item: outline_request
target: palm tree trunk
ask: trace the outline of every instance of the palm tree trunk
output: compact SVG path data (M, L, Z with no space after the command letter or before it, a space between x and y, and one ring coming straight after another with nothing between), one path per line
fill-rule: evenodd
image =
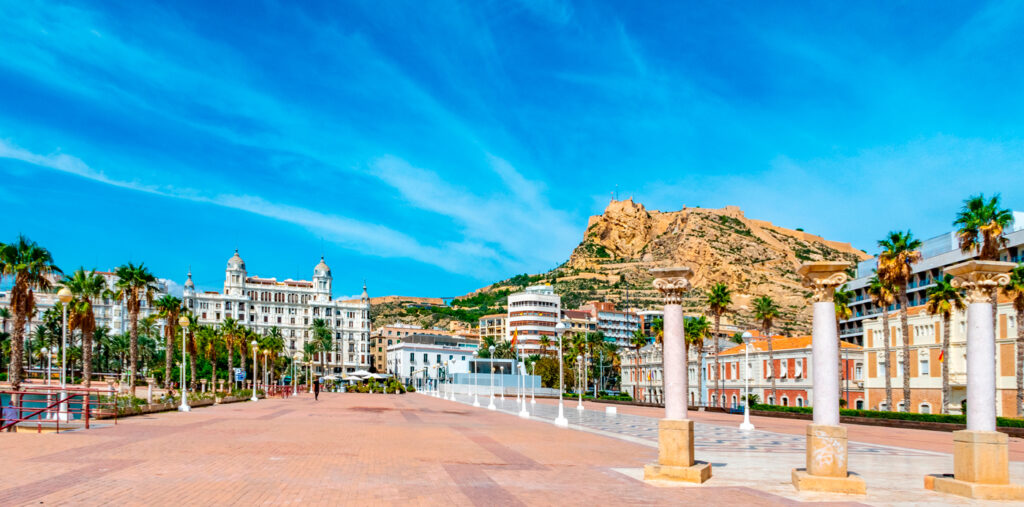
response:
M93 331L83 333L82 346L82 361L84 382L84 386L88 389L91 385L92 365L92 353Z
M1016 400L1018 418L1024 416L1024 307L1019 307L1016 312L1017 329L1018 333L1016 347L1016 383L1017 387Z
M900 301L901 307L900 311L901 329L903 336L903 346L904 358L902 366L903 382L903 388L904 412L910 412L911 402L910 377L910 364L911 360L910 353L910 343L908 319L908 302L906 286L905 284L900 287Z
M893 411L892 395L891 374L892 370L891 365L891 340L889 322L888 306L883 304L883 317L884 363L885 367L884 378L886 398L886 411Z
M166 326L164 330L165 338L165 361L164 388L166 389L170 388L172 376L173 361L175 349L174 344L174 328L170 316L166 320Z
M128 382L130 395L134 397L134 384L138 366L139 347L138 344L138 310L133 308L130 314L130 351L129 349L130 360L129 377Z
M948 414L948 408L951 397L948 365L949 359L950 337L951 332L950 328L951 320L951 316L950 312L943 313L943 331L942 352L943 360L941 361L942 389L942 401L941 414ZM1018 379L1020 373L1018 363ZM1018 354L1018 361L1022 357ZM1021 398L1018 393L1018 400Z
M197 361L196 356L198 351L196 349L194 335L189 334L187 343L189 352L190 372L190 380L191 388L195 391L197 382L196 377L196 369ZM185 339L184 335L182 339Z
M228 393L233 392L234 383L233 368L233 344L227 342L227 373L228 379L227 383L228 387Z
M714 315L715 331L715 335L713 338L713 342L715 357L715 366L716 370L715 379L715 388L717 395L717 406L724 406L722 399L722 393L720 387L720 381L721 373L719 353L718 335L720 328L720 315L716 312Z
M12 390L18 390L22 381L22 365L24 357L24 333L27 319L27 315L23 312L15 312L14 327L11 337L11 356L9 366L9 376Z

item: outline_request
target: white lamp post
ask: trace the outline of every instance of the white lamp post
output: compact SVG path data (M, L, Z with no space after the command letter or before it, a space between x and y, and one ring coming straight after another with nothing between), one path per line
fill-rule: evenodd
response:
M518 415L522 418L529 418L530 414L527 408L525 388L525 371L525 364L516 365L517 369L516 373L520 376L520 382L517 382L517 388L521 385L520 392L520 405L521 409Z
M62 339L61 362L61 370L60 383L61 391L60 396L62 400L67 396L64 390L66 387L66 365L67 343L67 322L68 304L72 299L72 292L66 287L62 287L58 292L58 299L62 302L63 314ZM59 415L60 421L68 421L67 403L60 403Z
M187 394L185 370L187 362L186 359L186 349L187 331L189 324L189 320L187 316L182 315L179 319L178 323L182 329L182 350L181 373L181 383L180 387L181 401L177 411L184 412L189 412L191 409L187 402Z
M496 347L492 345L488 348L489 352L489 359L491 387L490 400L488 407L489 410L496 410L495 402L494 385L494 360L493 355Z
M535 400L534 396L535 390L535 385L532 380L532 376L535 376L535 370L536 362L531 364L531 384L530 388L531 400L531 404L535 404Z
M563 335L567 327L563 321L559 320L555 327L558 343L559 382L559 391L558 414L555 420L555 425L561 427L568 427L568 422L564 415L563 394L563 368L562 341Z
M473 359L474 357L473 366L473 407L480 407L477 390L477 383L478 361L479 351L473 351Z
M584 383L583 376L584 376L583 357L579 354L576 359L577 359L578 369L578 380ZM585 387L581 384L578 390L578 403L577 410L581 411L585 410L582 404L582 394Z
M750 403L749 388L749 354L750 340L753 336L749 331L745 331L742 335L745 347L745 355L744 374L745 378L744 387L744 420L740 427L741 430L749 431L754 429L754 427L750 421L749 416L749 407Z
M254 402L258 401L256 390L256 375L258 367L257 358L257 350L258 344L256 340L252 340L251 344L253 352L253 366L254 370L253 379L253 383L252 396L250 400Z

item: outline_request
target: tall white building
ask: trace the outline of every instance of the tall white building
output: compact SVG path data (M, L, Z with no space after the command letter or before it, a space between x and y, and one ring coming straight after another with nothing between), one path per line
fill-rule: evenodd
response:
M130 321L125 301L117 301L107 297L101 297L93 301L93 309L97 328L107 327L114 334L129 333ZM29 337L36 327L41 324L44 313L55 306L58 301L56 291L61 285L61 278L55 277L51 281L54 288L52 292L34 292L35 312L28 324L25 336ZM102 271L95 271L104 278L108 290L115 291L115 285L119 278L112 272ZM140 319L160 312L143 298L139 314ZM154 301L167 294L167 285L162 282L156 282L157 289L153 297ZM10 291L0 291L0 307L10 307ZM13 318L7 322L5 331L10 333L14 325ZM164 323L162 319L158 319L157 324L161 331L161 336Z
M302 351L305 343L310 339L313 319L325 319L334 337L333 349L326 356L327 372L320 371L319 357L315 360L314 369L321 374L344 373L369 368L370 303L365 284L360 299L343 301L333 299L331 271L322 258L314 268L312 280L282 280L248 276L245 263L236 251L227 263L223 292L197 292L190 272L184 285L183 302L197 316L199 323L218 326L229 316L235 319L239 324L265 335L272 326L280 329L289 355Z
M549 284L528 287L522 292L515 293L508 296L508 314L506 330L508 340L512 339L514 333L518 334L517 348L526 356L533 354L539 354L541 350L540 341L542 336L547 336L553 345L557 347L557 339L555 327L561 316L561 299Z

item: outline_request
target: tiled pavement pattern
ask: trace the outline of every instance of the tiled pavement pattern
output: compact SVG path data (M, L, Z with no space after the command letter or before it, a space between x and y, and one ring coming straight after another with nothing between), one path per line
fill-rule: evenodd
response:
M769 505L794 504L792 500L739 484L694 488L658 488L630 476L644 464L655 460L655 448L582 431L557 430L552 425L418 395L323 394L317 403L309 396L201 408L189 413L172 412L124 419L107 428L58 434L0 433L0 459L5 471L0 486L0 505L80 504L153 505L311 504L328 505L585 505L626 504Z
M695 423L695 452L706 450L722 452L745 452L750 451L781 452L805 454L805 436L761 431L744 432L735 427ZM603 412L592 410L578 411L576 399L566 398L564 412L570 425L626 437L635 437L656 446L658 418L626 414L607 415ZM852 454L866 454L884 456L936 456L937 453L897 447L875 445L850 441L848 450ZM527 404L532 417L553 422L557 415L557 406L545 403ZM515 397L506 397L503 401L500 397L495 399L497 410L512 414L518 414L520 409ZM471 396L459 395L457 401L471 405L473 401ZM481 397L480 402L484 408L488 405L490 397Z

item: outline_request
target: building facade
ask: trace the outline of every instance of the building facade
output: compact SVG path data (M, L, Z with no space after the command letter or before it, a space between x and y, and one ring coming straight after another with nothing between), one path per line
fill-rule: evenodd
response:
M528 286L524 291L508 295L508 306L506 340L510 340L513 333L517 333L517 346L524 356L541 353L541 337L547 337L550 342L556 344L557 338L555 331L555 327L561 316L561 297L555 293L550 285Z
M447 368L448 373L468 373L470 361L480 345L477 340L425 331L403 337L400 341L388 347L386 359L388 370L392 372L405 383L411 383L419 388L423 386L423 379L436 379L444 373L440 368Z
M580 310L588 312L596 322L597 330L603 333L606 341L613 342L620 347L629 347L634 331L640 328L640 319L638 315L632 312L616 310L614 303L593 301L580 306Z
M951 318L950 349L942 355L943 321L941 316L928 314L924 306L908 308L908 327L910 343L910 379L911 395L909 411L921 413L940 413L942 405L942 362L947 363L951 395L947 403L950 414L962 414L962 404L966 398L966 311L955 311ZM997 307L996 334L996 407L998 416L1016 417L1016 354L1015 339L1020 325L1010 302L1001 296ZM885 378L886 372L883 324L880 316L864 321L867 371L866 382L869 409L886 410ZM898 311L889 315L890 367L888 371L895 410L902 410L904 404L903 382L904 343Z
M117 301L105 296L93 301L93 309L97 328L107 327L113 334L124 334L129 332L130 320L125 301ZM29 337L37 326L41 324L43 316L46 311L54 307L58 302L56 291L59 287L60 279L53 279L54 288L53 292L34 292L35 312L29 321L25 336ZM119 278L112 272L98 271L96 273L104 278L108 290L115 291L115 285ZM139 319L158 314L159 310L155 308L143 298L139 315ZM167 284L161 281L156 284L157 288L153 297L154 301L168 294ZM0 291L0 307L10 308L10 291ZM164 323L162 319L158 319L157 324L162 336ZM13 317L6 325L8 333L13 325ZM162 344L162 340L157 341Z
M314 267L312 280L279 280L248 275L245 264L237 251L227 262L223 292L197 292L190 272L184 286L183 304L196 315L200 324L219 326L229 317L235 319L238 324L264 335L274 326L281 331L288 355L303 351L304 344L311 338L311 327L315 319L324 319L333 336L332 350L326 353L326 371L321 371L319 354L315 360L314 370L321 374L341 374L368 368L370 364L369 338L370 332L370 304L365 285L360 299L347 301L334 300L332 293L332 273L323 259Z
M935 285L934 281L943 276L943 268L968 260L974 256L960 252L955 232L952 232L924 241L920 249L922 260L912 265L913 274L908 285L909 308L925 304L927 290ZM877 267L877 259L870 259L857 264L857 277L846 284L846 289L853 292L854 296L849 306L852 313L852 317L840 322L840 336L842 340L865 346L865 322L880 316L881 308L872 301L868 291L869 283ZM1014 230L1005 235L1009 244L1000 254L1000 260L1011 262L1024 262L1024 213L1017 212ZM898 302L890 306L890 312L896 311L899 307Z
M491 314L481 317L478 322L478 330L481 342L489 338L495 343L499 343L507 338L506 323L508 316L507 314Z

